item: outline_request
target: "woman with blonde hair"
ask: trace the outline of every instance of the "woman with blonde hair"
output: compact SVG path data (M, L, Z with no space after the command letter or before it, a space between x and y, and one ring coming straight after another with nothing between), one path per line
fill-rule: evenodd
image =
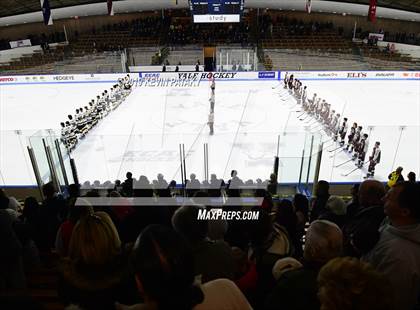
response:
M137 294L134 277L130 276L127 269L128 261L121 248L121 242L116 228L108 214L104 212L96 212L80 219L75 226L72 233L68 250L68 257L63 260L59 285L59 295L62 301L66 304L76 304L85 309L113 309L113 305L116 300L130 302L135 302Z
M385 276L377 271L369 264L350 257L343 258L335 258L325 265L321 270L318 276L318 282L319 290L318 295L321 305L321 310L362 310L366 309L373 310L393 310L393 303L391 287Z

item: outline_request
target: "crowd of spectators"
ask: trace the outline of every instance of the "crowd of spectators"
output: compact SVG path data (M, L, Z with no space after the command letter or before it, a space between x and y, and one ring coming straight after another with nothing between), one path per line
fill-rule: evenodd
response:
M55 267L58 283L55 289L63 306L70 306L74 309L336 309L350 310L375 309L413 310L420 305L420 185L412 179L404 182L400 169L399 174L393 172L387 185L371 178L351 188L351 200L346 203L342 198L330 194L329 182L319 180L312 198L299 193L290 199L273 199L278 187L275 176L257 186L239 178L236 171L232 171L231 178L227 183L214 175L205 187L193 174L185 187L185 195L192 198L191 203L178 205L175 181L167 182L161 174L151 183L142 175L137 181L129 172L125 181L101 187L96 181L83 190L77 185L71 184L63 194L57 192L52 183L43 185L44 200L40 203L33 197L27 197L22 208L15 199L0 191L0 240L3 248L0 254L0 290L25 289L27 280L25 274L57 255ZM199 214L204 211L217 213L219 209L238 212L252 211L259 213L255 220L240 220L233 218L199 219ZM0 309L11 309L23 300L23 296L5 298L0 293ZM236 197L262 197L259 204L245 206L240 203L232 203ZM160 198L168 199L166 204L137 205L132 197L149 199L156 202ZM217 197L223 197L218 205L201 203ZM94 203L100 196L109 198L108 202Z

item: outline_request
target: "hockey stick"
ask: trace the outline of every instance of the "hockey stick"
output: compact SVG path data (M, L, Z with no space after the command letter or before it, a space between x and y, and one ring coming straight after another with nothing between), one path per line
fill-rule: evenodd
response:
M353 160L351 159L348 160L338 165L335 165L334 168L337 168Z
M363 167L360 167L358 166L349 172L345 174L341 174L341 175L346 177L353 173L355 171L359 169L362 169L365 164L369 162L367 161L368 162L364 162L362 166Z
M344 151L344 149L343 149L339 151L338 152L331 155L330 158L332 158L336 156L338 154Z

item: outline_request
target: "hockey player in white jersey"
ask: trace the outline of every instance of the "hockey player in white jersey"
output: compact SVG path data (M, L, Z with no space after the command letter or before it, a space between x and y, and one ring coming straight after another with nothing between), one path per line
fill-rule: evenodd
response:
M211 111L209 114L208 119L208 123L207 123L209 127L210 132L208 133L211 135L215 134L214 133L214 112Z
M304 86L302 91L301 100L301 104L304 106L306 104L307 96L307 86Z
M360 168L362 168L363 167L367 151L368 151L368 144L369 144L368 140L368 136L367 134L363 134L363 135L358 146L358 162L356 165Z
M381 157L381 155L380 142L376 142L371 155L369 158L369 163L368 172L366 177L373 177L375 173L375 168L378 163L380 163Z
M339 132L340 138L340 144L342 147L345 143L345 138L347 133L348 127L348 122L347 124L348 119L346 118L344 118L342 125L341 124Z

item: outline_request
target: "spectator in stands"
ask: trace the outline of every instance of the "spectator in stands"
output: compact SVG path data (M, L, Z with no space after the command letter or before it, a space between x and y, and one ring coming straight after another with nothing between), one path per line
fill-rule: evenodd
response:
M305 226L309 219L309 202L306 196L302 194L296 194L293 199L293 205L296 215L296 231L298 244L295 251L295 256L300 257L302 253L303 246L302 239L305 234Z
M403 169L402 167L398 167L396 170L389 174L387 186L390 188L391 188L396 184L404 181L404 178L402 174Z
M61 224L57 232L55 243L55 250L60 256L65 257L68 255L68 250L70 243L71 237L75 226L79 220L85 218L85 217L93 214L93 210L92 206L87 203L88 202L83 203L82 200L79 200L80 203L69 208L68 219Z
M326 204L330 196L329 191L329 185L328 181L320 180L317 184L315 195L315 199L312 204L312 208L310 214L310 222L311 222L317 219L322 213L326 211Z
M272 195L276 195L277 193L277 188L278 184L277 181L277 175L274 173L273 172L270 176L270 178L267 189L270 194Z
M0 209L9 209L15 211L15 212L20 211L21 208L19 203L14 197L8 196L6 194L4 190L2 189L0 189Z
M0 209L0 243L2 248L0 252L0 291L3 291L7 289L22 289L26 286L26 282L23 268L22 253L22 246L13 228L13 219L7 210Z
M72 304L78 305L83 309L113 309L116 301L132 304L138 301L134 278L129 275L127 271L128 261L121 248L121 243L116 229L110 217L105 212L97 212L79 220L73 230L68 251L68 258L63 260L60 275L58 290L59 296L63 303L67 305Z
M231 248L224 242L210 241L207 236L208 234L208 220L199 220L198 218L199 210L203 207L197 206L183 206L176 211L172 218L172 224L175 230L184 236L190 243L193 249L194 262L195 268L195 275L200 275L203 283L220 278L224 278L233 279L233 260Z
M297 217L295 211L294 213L293 205L291 201L283 198L278 206L276 212L275 219L275 223L283 227L287 231L288 239L290 240L292 248L291 251L292 254L300 258L302 251L298 249L300 243L297 238L298 238L296 226L297 224Z
M400 182L392 187L385 197L384 209L389 221L380 228L380 236L379 240L373 249L362 258L370 263L379 271L383 272L391 283L393 290L395 299L394 304L395 309L408 310L414 309L416 305L419 306L420 296L420 185L409 182Z
M307 233L303 259L301 267L295 267L288 271L282 273L275 286L271 291L265 301L265 309L286 309L290 310L297 309L313 310L321 308L317 297L317 278L319 271L323 265L329 262L330 260L340 256L342 252L342 233L338 226L328 221L322 220L315 220L309 227ZM290 260L286 266L300 266Z
M218 279L199 286L194 283L194 266L195 260L189 243L179 234L168 228L157 225L151 225L144 230L136 242L132 259L138 288L146 303L129 307L117 304L117 309L121 310L126 309L184 309L205 310L222 309L243 310L251 309L246 299L235 284L231 281L226 279Z
M187 180L186 188L187 190L188 196L190 197L194 196L195 193L200 190L201 185L199 181L199 180L196 179L196 176L193 172L190 176L190 180Z
M374 270L371 265L360 261L354 258L344 257L346 258L337 258L332 260L322 268L318 276L319 290L319 298L322 310L363 310L367 309L372 310L384 310L403 309L401 308L394 308L392 302L392 291L389 283L384 275Z
M348 222L343 229L344 239L344 255L359 257L364 254L365 254L371 250L379 239L379 234L378 230L385 217L383 206L383 198L385 195L385 189L383 184L376 180L365 180L359 187L358 199L360 203L360 209Z
M51 182L44 185L42 189L44 194L45 198L40 209L39 224L38 228L40 237L38 247L43 251L48 251L54 246L55 238L57 231L62 220L66 218L67 214L65 201L60 194L57 193L55 188L52 182Z
M358 212L360 207L358 195L359 189L359 183L355 183L351 188L351 195L352 199L350 201L347 205L346 213L348 218L349 219L353 218L356 213Z
M248 229L250 244L249 255L250 259L255 260L258 277L256 297L261 303L265 295L273 288L275 281L272 272L273 266L278 259L290 256L293 251L293 247L288 235L287 230L282 226L277 224L273 224L270 215L264 210L260 210L258 220L250 222ZM259 304L258 307L263 306Z
M411 182L416 183L416 174L413 172L409 172L407 176L408 181Z
M257 275L256 265L254 261L248 259L247 253L243 250L237 247L232 247L232 251L234 260L235 271L234 275L236 284L244 294L252 305L254 300L255 296L257 281L258 273Z
M327 201L327 202L325 206L325 211L317 218L327 220L336 224L341 228L343 227L346 222L347 218L346 213L346 205L344 201L340 197L336 196L330 196Z
M132 174L131 172L127 172L126 175L126 179L122 184L122 194L127 197L131 197L133 194L133 181Z
M228 191L227 193L229 197L239 197L240 195L240 190L243 185L244 185L243 182L237 175L238 174L236 170L232 170L231 173L231 178L228 182L227 185Z

